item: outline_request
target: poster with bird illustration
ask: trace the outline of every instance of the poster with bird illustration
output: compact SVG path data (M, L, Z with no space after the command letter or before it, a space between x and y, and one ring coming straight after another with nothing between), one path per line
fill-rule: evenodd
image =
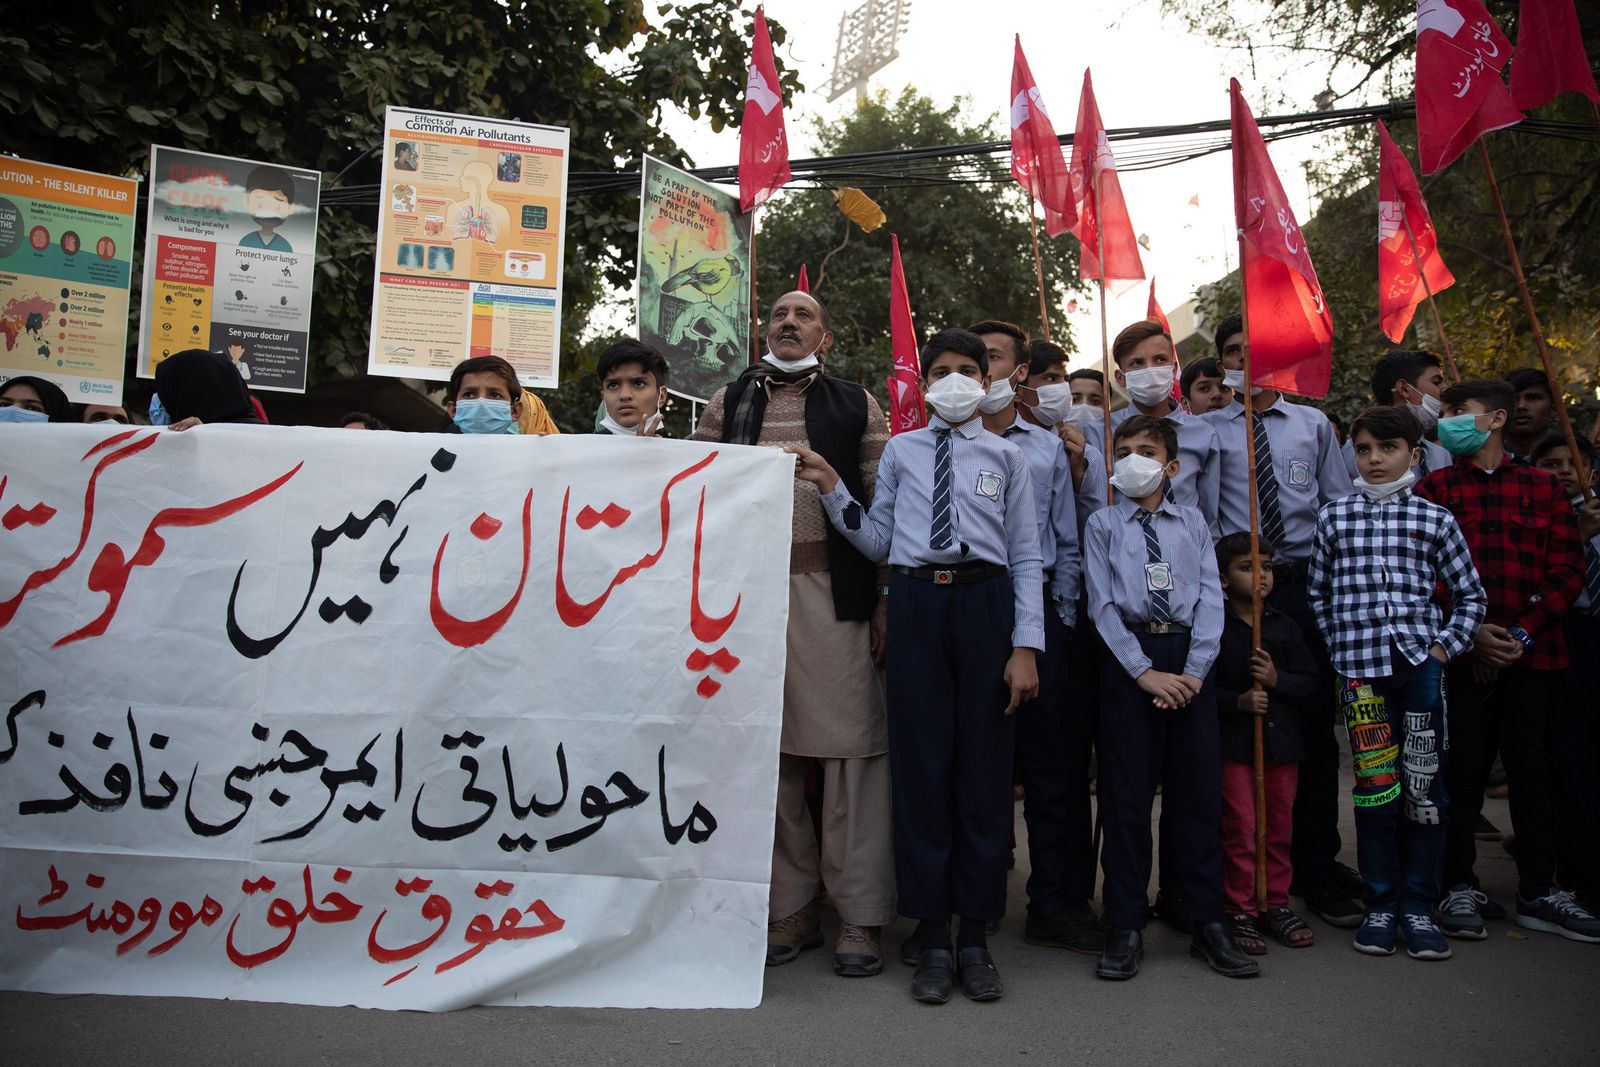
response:
M738 195L646 155L643 168L636 299L639 339L660 351L671 367L671 392L701 402L738 375L749 361L751 216L739 210Z

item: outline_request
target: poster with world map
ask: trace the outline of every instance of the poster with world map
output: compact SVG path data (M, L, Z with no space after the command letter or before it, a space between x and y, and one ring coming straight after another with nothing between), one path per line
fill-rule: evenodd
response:
M17 159L6 159L0 163L0 381L31 374L55 382L77 403L118 404L122 399L137 184L134 180Z

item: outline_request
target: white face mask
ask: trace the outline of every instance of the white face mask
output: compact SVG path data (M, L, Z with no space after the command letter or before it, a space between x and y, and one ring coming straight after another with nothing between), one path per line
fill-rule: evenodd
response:
M1015 391L1010 378L1002 378L991 383L988 391L978 404L979 410L985 414L996 414L1012 404L1015 398Z
M630 437L637 437L648 432L651 426L659 424L662 418L658 412L643 416L640 423L634 428L625 427L612 418L608 412L601 417L600 423L602 428L614 435Z
M1069 416L1072 398L1070 385L1064 382L1042 385L1036 388L1037 402L1031 409L1036 417L1045 425L1052 426Z
M818 365L820 361L817 354L820 349L820 346L809 354L796 360L782 360L769 351L762 356L764 361L782 370L793 372L808 370Z
M1165 475L1165 465L1151 458L1134 453L1130 454L1116 461L1110 484L1127 497L1139 500L1150 495L1160 486Z
M1236 393L1242 392L1244 385L1244 373L1242 369L1232 370L1225 369L1223 377L1224 384ZM1260 395L1264 391L1263 387L1254 387L1250 390L1252 396Z
M977 381L964 375L951 373L932 385L925 394L925 399L939 417L952 426L961 425L971 419L985 393L984 386Z
M1073 404L1066 413L1066 422L1071 425L1080 427L1087 424L1102 425L1104 418L1104 409L1099 406L1084 404Z
M1398 478L1390 482L1375 485L1358 476L1353 483L1371 502L1380 503L1408 488L1416 481L1415 470L1408 469Z
M1174 368L1170 365L1160 365L1124 372L1124 386L1130 397L1135 403L1143 407L1153 407L1171 398Z
M1441 402L1439 398L1428 394L1422 394L1422 402L1418 404L1409 404L1408 408L1420 423L1425 433L1432 431L1437 426L1441 413Z

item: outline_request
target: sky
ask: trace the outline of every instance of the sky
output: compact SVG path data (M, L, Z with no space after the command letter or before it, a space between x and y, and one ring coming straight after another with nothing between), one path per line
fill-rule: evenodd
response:
M1238 77L1257 117L1276 110L1263 105L1264 86L1252 76L1247 57L1187 31L1177 20L1161 16L1157 0L1132 0L1123 9L1077 0L1061 3L1021 0L913 0L908 27L897 45L901 56L872 78L871 89L887 89L892 97L909 84L942 105L969 96L974 117L985 118L1008 108L1014 34L1018 34L1058 134L1074 129L1084 69L1090 67L1101 115L1108 128L1227 119L1229 77ZM1197 286L1221 276L1236 263L1229 155L1225 152L1154 170L1122 173L1121 182L1136 233L1148 235L1151 247L1142 253L1147 277L1156 275L1158 300L1169 312L1192 296ZM767 0L766 13L789 30L789 40L778 49L781 62L793 66L808 89L785 102L792 159L816 154L811 118L841 119L855 107L854 92L826 102L841 14L865 0ZM738 131L711 132L708 124L673 115L666 126L699 166L733 165L738 159ZM1318 147L1313 136L1275 142L1269 150L1300 223L1309 218L1309 191L1302 166ZM1257 74L1296 111L1310 111L1324 80L1318 72L1257 56ZM1100 359L1099 322L1092 293L1070 318L1080 349L1073 362L1083 366ZM1148 290L1144 282L1108 300L1110 333L1144 316ZM1066 233L1043 247L1071 247L1076 239ZM1054 322L1065 321L1063 309L1051 309ZM994 137L1009 136L997 122Z

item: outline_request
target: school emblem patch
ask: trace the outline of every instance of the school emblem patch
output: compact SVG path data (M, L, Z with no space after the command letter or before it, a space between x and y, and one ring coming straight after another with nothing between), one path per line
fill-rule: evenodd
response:
M1000 494L1003 484L1003 478L1001 474L985 470L980 470L977 477L976 486L976 493L995 501L1000 500Z
M1298 487L1306 487L1310 485L1312 480L1312 469L1310 464L1303 460L1289 460L1289 484Z

